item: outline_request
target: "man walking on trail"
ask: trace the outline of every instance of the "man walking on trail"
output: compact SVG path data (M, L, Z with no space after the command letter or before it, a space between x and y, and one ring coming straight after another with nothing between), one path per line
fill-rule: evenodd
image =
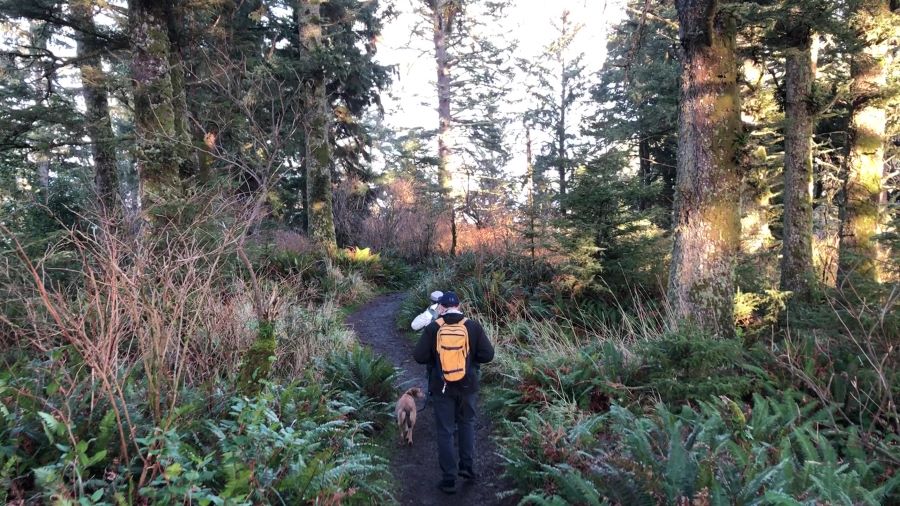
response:
M441 291L435 291L430 294L429 298L432 303L433 304L428 307L412 321L411 328L415 331L419 331L435 320L440 316L438 313L438 303L443 294Z
M475 416L479 380L476 368L478 364L490 362L494 356L494 350L481 325L476 321L466 318L459 309L460 302L455 292L447 291L438 301L439 318L425 327L413 353L414 358L418 363L433 366L429 381L429 388L433 395L433 407L436 419L436 434L442 479L438 485L441 491L448 494L456 493L456 476L469 480L475 480L474 459ZM458 461L454 446L454 430L458 433Z

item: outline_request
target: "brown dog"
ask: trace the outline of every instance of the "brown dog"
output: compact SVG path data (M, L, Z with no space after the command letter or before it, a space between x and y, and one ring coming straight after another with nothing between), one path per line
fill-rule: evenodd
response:
M415 387L407 390L398 400L396 406L395 413L400 433L401 442L405 442L409 445L413 444L412 434L416 419L417 410L415 400L426 397L420 388Z

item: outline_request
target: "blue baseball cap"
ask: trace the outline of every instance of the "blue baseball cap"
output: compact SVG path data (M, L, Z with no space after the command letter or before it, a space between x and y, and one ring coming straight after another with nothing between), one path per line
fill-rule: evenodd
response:
M455 293L451 291L446 291L441 297L438 301L440 305L446 308L455 307L459 306L460 302L458 297Z

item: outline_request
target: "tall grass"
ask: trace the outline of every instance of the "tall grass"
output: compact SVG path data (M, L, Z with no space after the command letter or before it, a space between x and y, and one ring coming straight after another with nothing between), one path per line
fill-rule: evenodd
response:
M237 503L281 500L362 502L363 491L383 493L378 476L385 464L373 458L361 435L388 410L368 411L355 421L351 414L383 401L326 375L322 357L340 355L353 347L353 336L344 328L338 306L372 293L361 274L344 274L335 266L310 279L301 272L271 277L243 249L254 219L243 201L214 197L181 214L179 223L155 224L151 232L136 234L121 222L97 220L88 228L69 230L39 257L34 258L4 229L3 243L11 246L0 274L4 312L0 321L6 347L0 355L6 366L0 384L0 497L11 501L134 502L232 501ZM291 401L292 412L285 414L285 399L273 400L283 389L256 377L263 390L249 399L235 396L235 379L261 324L275 328L274 366L279 380L302 380L291 395L310 392L311 385L325 385L300 406ZM252 412L253 425L241 422Z
M639 297L617 306L618 316L576 307L550 316L527 305L524 310L476 312L498 345L497 362L485 369L487 408L500 422L500 451L507 463L506 472L527 504L880 504L898 500L900 449L896 436L897 369L895 298L889 294L876 305L849 305L834 296L825 308L801 316L810 323L798 327L792 314L786 329L777 325L785 306L781 298L757 301L749 313L763 331L745 330L742 339L714 339L673 317L665 304L648 305ZM487 301L508 290L500 282ZM471 308L492 307L470 299ZM478 290L469 292L470 297L480 298Z

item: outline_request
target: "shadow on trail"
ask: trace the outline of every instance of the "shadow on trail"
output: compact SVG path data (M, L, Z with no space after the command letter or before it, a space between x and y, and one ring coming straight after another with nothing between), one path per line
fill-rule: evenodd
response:
M479 479L474 482L458 481L458 492L454 495L445 495L436 488L441 475L437 460L437 447L434 437L434 412L429 405L425 410L420 412L414 432L414 443L412 447L400 446L398 436L394 441L395 446L391 464L394 477L399 489L395 494L400 504L406 506L420 505L463 506L516 504L516 500L509 498L500 501L496 494L511 488L501 480L502 462L496 454L490 436L490 421L482 411L476 420L476 449L475 464ZM396 315L405 293L396 293L377 297L354 312L347 320L347 324L354 329L362 343L372 348L375 353L389 359L399 370L399 385L404 390L413 386L426 387L424 367L413 360L412 355L413 343L395 329Z

